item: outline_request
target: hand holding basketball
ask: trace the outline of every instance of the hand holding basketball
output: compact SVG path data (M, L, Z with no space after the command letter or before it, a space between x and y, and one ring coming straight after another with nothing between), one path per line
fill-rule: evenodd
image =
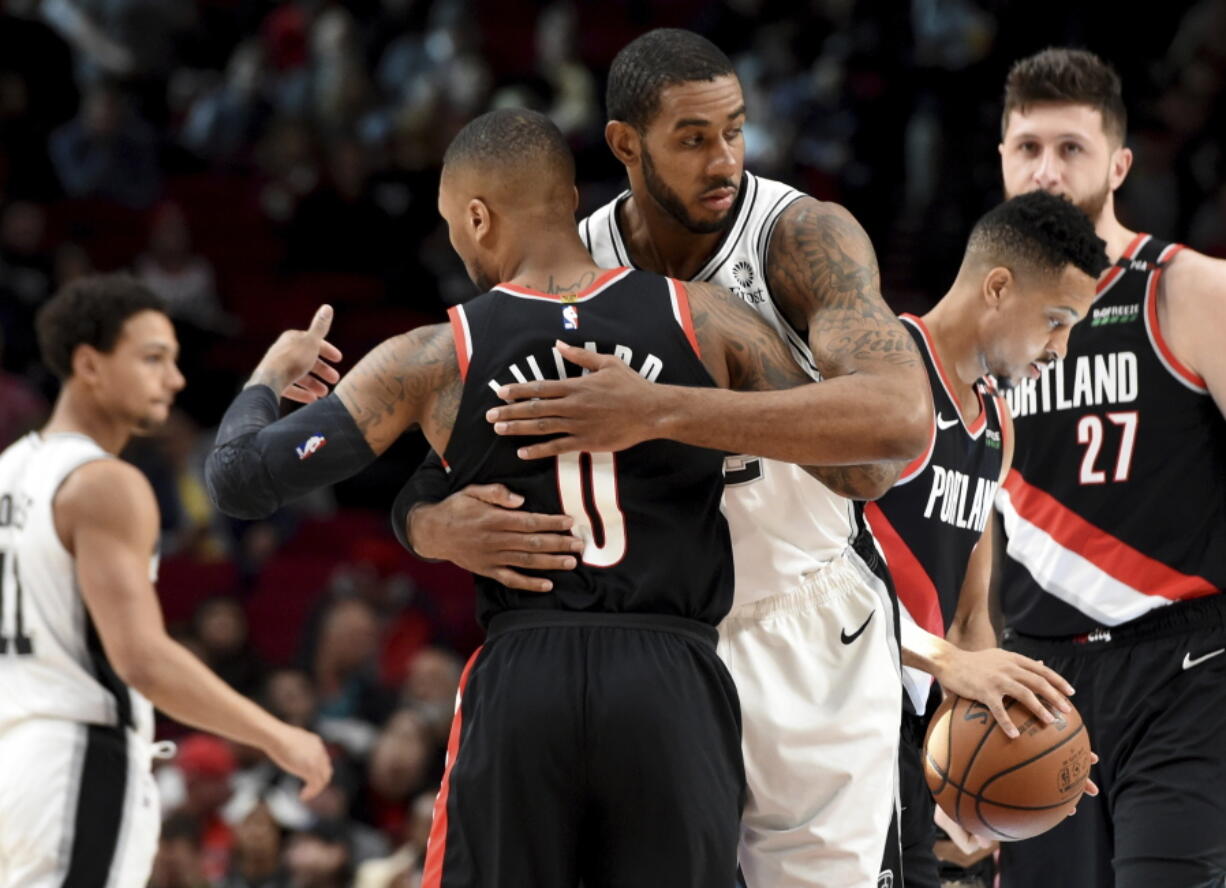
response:
M1009 842L1032 837L1048 830L1074 811L1083 793L1096 794L1097 790L1087 778L1094 759L1084 725L1075 707L1046 723L1032 715L1022 721L1018 738L1008 739L985 705L950 694L934 714L925 742L924 763L925 777L938 805L960 827L983 838ZM1016 700L1006 700L1006 711L1020 709Z

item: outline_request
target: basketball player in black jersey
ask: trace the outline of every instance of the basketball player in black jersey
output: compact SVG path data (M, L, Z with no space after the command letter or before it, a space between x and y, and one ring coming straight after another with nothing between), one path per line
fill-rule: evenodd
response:
M1050 668L998 648L988 609L988 580L992 562L991 534L984 534L998 485L1008 470L1015 441L1008 411L989 379L1009 381L1037 377L1040 366L1064 355L1070 329L1087 316L1099 273L1109 264L1103 246L1086 214L1060 198L1039 191L1014 198L989 211L973 228L957 279L937 305L922 318L904 314L903 321L924 358L934 401L932 440L924 453L907 466L891 491L865 507L865 515L890 567L903 608L904 664L928 675L907 671L900 761L903 804L904 888L938 888L940 881L934 852L934 805L924 780L920 750L926 732L931 675L943 686L973 687L972 697L985 701L1008 735L1017 736L1017 728L1002 704L1006 696L1018 701L1047 723L1056 718L1046 706L1065 711L1072 688ZM946 820L943 824L953 835L961 831Z
M1077 704L1102 759L1094 775L1103 792L1071 819L1039 838L1002 847L1002 884L1008 888L1106 888L1207 888L1226 882L1226 575L1226 263L1122 226L1115 215L1113 196L1131 167L1120 81L1101 59L1083 50L1051 49L1015 63L1006 84L1000 153L1007 194L1041 189L1068 198L1091 215L1115 265L1102 276L1089 318L1070 335L1067 356L1037 380L1025 381L1008 394L1017 432L1015 462L997 500L1007 540L1000 587L1009 648L1044 660L1077 687Z
M225 416L205 475L213 498L228 513L246 517L271 511L286 498L355 473L415 424L447 462L455 486L496 482L522 494L529 509L568 514L581 544L547 594L525 592L482 577L477 608L488 639L465 669L425 866L424 887L532 885L536 888L619 885L732 886L735 877L738 822L744 794L737 693L714 649L715 627L731 603L731 558L726 525L721 515L722 453L659 441L616 454L588 453L547 460L521 460L514 440L498 437L485 417L510 381L575 375L586 349L614 354L646 379L701 389L715 385L774 391L770 399L781 422L797 421L814 408L804 374L769 327L738 299L720 288L595 264L574 229L574 165L561 134L544 116L525 111L499 111L479 117L458 135L445 156L439 203L454 246L483 295L451 311L451 322L396 336L369 353L326 397L324 352L331 310L321 307L309 331L282 334ZM277 393L311 404L277 421Z

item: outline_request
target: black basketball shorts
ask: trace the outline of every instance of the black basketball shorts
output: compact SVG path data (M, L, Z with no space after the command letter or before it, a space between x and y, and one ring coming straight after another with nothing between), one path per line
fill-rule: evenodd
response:
M1075 686L1074 702L1087 725L1092 748L1101 758L1090 774L1102 790L1099 798L1083 798L1075 815L1044 835L1022 842L1001 844L1002 888L1216 888L1226 885L1226 594L1165 607L1128 624L1076 639L1046 640L1007 635L1004 647L1045 662Z
M715 628L681 618L530 611L495 616L486 641L465 670L427 854L423 888L608 888L729 888L735 884L738 826L745 793L739 707L733 682L715 652Z

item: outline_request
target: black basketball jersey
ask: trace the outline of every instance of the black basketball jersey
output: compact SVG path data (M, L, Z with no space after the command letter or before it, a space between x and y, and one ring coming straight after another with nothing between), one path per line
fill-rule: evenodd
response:
M507 383L575 376L588 372L565 362L553 344L557 340L616 356L651 382L688 386L715 385L699 356L684 285L668 278L623 268L609 271L580 294L549 295L504 283L450 312L465 387L445 458L453 491L473 483L500 483L525 497L524 511L569 514L586 546L576 570L547 573L555 586L549 594L515 591L487 578L477 577L478 617L482 625L504 610L529 609L668 614L716 624L730 609L733 584L731 545L721 509L723 453L661 440L646 442L619 453L579 453L538 460L521 460L516 449L538 439L498 437L484 414L501 403L496 390Z
M1002 419L1004 407L983 382L975 386L980 408L978 416L968 424L922 319L905 313L901 318L923 356L932 392L934 415L931 439L925 451L908 465L894 486L881 498L866 505L865 514L888 563L902 605L919 626L943 638L953 618L971 554L990 518L1002 467L1003 440Z
M1130 621L1162 606L1220 592L1226 585L1226 423L1201 378L1179 362L1164 341L1158 324L1157 299L1163 270L1182 247L1139 234L1101 282L1090 316L1071 330L1067 356L1036 380L1027 380L1008 393L1017 439L1013 465L998 499L1008 541L1001 591L1005 622L1020 633L1045 636L1077 635Z

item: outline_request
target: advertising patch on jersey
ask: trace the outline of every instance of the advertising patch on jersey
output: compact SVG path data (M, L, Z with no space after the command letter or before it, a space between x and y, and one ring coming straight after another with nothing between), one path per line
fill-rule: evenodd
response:
M1000 432L990 429L985 429L985 439L986 445L990 448L997 449L1001 449L1001 436Z
M310 437L307 441L295 448L295 452L300 460L306 460L327 443L325 436L316 434Z
M577 330L579 326L578 308L573 305L567 305L562 310L562 325L564 330Z
M1111 306L1093 309L1090 326L1096 327L1114 324L1127 323L1137 320L1139 316L1141 307L1138 303L1133 305Z

